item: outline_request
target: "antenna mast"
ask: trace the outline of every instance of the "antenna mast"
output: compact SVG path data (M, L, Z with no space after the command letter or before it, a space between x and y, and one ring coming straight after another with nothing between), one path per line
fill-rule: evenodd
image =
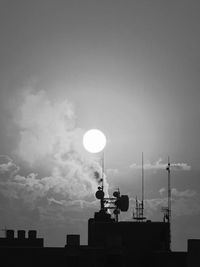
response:
M144 164L143 155L143 151L142 154L142 218L144 214Z
M103 149L102 154L102 190L104 190L104 178L105 164L105 154Z
M135 215L133 211L133 219L139 221L137 222L141 222L145 220L147 218L145 217L144 216L144 171L143 152L142 153L142 200L140 201L139 202L136 196L136 206L135 211L136 209L136 213Z
M166 169L168 172L168 215L169 231L169 248L170 250L171 242L171 181L170 166L170 159L168 156L168 165Z

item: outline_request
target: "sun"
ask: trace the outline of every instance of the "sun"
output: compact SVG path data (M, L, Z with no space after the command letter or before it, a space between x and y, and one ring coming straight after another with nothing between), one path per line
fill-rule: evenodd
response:
M106 138L103 132L97 129L90 129L84 134L83 139L83 145L86 150L91 153L98 153L102 151L105 147L106 143Z

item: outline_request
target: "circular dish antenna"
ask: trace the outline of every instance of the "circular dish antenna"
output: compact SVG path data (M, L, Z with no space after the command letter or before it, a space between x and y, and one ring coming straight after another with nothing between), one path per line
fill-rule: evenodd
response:
M122 212L124 212L128 211L129 205L129 197L126 195L121 195L120 200L120 202L119 207Z
M103 132L97 129L91 129L86 132L83 137L83 145L86 150L91 153L98 153L102 151L105 147L106 143L106 138Z

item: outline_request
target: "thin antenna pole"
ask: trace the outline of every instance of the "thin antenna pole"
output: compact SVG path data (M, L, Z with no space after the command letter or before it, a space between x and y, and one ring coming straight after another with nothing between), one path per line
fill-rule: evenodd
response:
M105 164L105 154L103 149L102 154L102 190L104 190L104 178Z
M143 157L143 151L142 154L142 217L143 217L144 203L144 163L143 160L144 162Z
M101 164L101 178L100 182L101 180L101 185L100 190L104 192L104 167L105 169L104 162L104 149L101 154L100 162ZM103 197L100 199L101 211L104 211L105 210L104 203L104 197Z
M171 181L170 166L170 159L168 155L168 164L167 168L168 174L168 214L169 230L169 250L171 246Z
M171 222L171 181L170 177L171 179L170 174L170 160L168 156L168 169L167 167L168 173L168 203L169 217L169 222Z
M142 200L140 201L137 200L137 195L136 198L136 215L135 217L133 213L133 219L135 219L139 222L144 221L142 220L147 219L144 216L144 166L143 151L142 154Z
M137 195L136 197L136 218L140 217L139 216L138 204Z

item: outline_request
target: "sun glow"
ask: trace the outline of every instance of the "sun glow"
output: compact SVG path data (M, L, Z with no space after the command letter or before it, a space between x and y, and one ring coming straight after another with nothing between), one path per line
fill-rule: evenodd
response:
M106 138L104 134L100 130L96 129L91 129L84 134L83 139L83 145L86 150L91 153L97 153L101 151L105 148L106 142Z

